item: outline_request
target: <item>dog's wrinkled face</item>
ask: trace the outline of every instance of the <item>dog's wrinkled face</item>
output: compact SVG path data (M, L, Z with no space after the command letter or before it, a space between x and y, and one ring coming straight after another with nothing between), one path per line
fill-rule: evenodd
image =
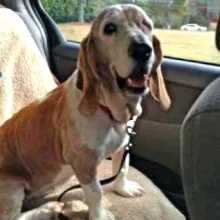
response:
M148 82L152 96L157 100L161 102L162 106L166 109L170 107L170 100L167 93L160 68L160 64L162 59L162 53L159 40L153 33L153 23L143 10L137 6L129 4L124 5L116 5L108 7L101 12L95 20L88 35L81 44L79 59L78 68L83 76L83 97L79 107L81 112L91 114L95 112L100 101L109 107L115 117L120 121L124 121L129 118L128 113L131 105L134 105L129 97L141 97L146 94Z
M152 22L142 9L133 5L118 5L107 8L103 11L101 15L104 18L95 20L94 27L98 28L96 37L97 37L99 43L100 53L103 54L102 57L109 61L109 66L111 71L116 77L119 88L135 94L143 94L146 90L146 76L151 72L155 60L155 56L153 46L153 26Z

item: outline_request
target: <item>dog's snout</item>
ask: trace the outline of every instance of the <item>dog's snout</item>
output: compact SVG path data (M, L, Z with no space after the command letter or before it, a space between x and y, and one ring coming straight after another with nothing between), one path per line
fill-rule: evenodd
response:
M129 48L129 53L131 57L137 61L141 62L145 62L149 60L150 57L152 52L152 48L148 43L141 41L140 41L133 39Z

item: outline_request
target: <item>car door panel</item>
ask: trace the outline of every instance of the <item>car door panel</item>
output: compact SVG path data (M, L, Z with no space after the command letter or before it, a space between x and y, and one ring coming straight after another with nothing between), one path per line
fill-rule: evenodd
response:
M163 66L163 71L165 79L171 82L191 87L204 89L207 85L209 83L214 79L219 76L220 72L219 73L220 67L216 65L207 64L190 61L180 60L181 59L164 58L162 68Z

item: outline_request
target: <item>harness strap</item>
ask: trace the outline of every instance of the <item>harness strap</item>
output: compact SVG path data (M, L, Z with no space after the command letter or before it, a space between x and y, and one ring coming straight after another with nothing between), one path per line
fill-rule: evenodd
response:
M116 179L120 172L127 156L130 152L130 147L127 146L125 149L121 162L120 167L118 171L114 176L101 180L100 179L100 184L103 185L104 185L108 184L112 182ZM66 193L72 190L76 189L81 188L81 185L79 184L72 186L68 188L60 194L60 195L57 200L59 202L61 202L62 199Z

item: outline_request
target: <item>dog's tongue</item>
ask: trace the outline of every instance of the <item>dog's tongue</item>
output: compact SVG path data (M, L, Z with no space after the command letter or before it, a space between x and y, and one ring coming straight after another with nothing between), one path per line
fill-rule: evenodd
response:
M142 88L146 86L146 77L143 75L142 75L137 78L133 78L129 77L127 80L127 86L135 87L138 88Z

